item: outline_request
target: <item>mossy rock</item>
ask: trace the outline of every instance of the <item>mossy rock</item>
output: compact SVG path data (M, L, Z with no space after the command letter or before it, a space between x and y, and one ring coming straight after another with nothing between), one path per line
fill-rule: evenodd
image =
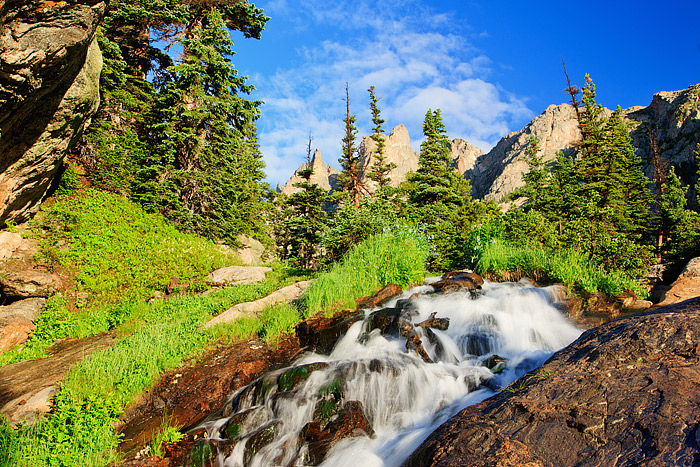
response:
M297 367L291 368L284 372L278 379L277 383L279 391L284 392L291 391L301 383L307 380L311 374L315 371L326 368L329 364L321 362L317 362Z
M217 455L217 450L208 442L201 442L194 445L189 455L190 461L188 465L192 467L207 467L216 465Z
M250 435L247 440L245 453L244 456L244 464L247 466L255 454L273 441L279 432L282 422L278 420L275 420L261 427Z

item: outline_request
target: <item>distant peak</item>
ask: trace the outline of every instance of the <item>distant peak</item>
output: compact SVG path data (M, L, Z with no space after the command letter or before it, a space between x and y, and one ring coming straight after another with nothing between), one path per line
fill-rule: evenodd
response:
M406 141L410 142L409 134L407 129L402 123L393 128L388 138L395 140Z
M313 167L325 165L324 164L322 160L321 153L320 149L317 148L314 153L311 159L311 166Z

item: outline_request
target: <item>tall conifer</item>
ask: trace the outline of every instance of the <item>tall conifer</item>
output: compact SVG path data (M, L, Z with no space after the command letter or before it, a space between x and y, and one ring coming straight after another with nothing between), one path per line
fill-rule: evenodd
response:
M342 155L340 161L342 171L338 179L340 185L342 190L349 198L355 207L359 207L362 195L365 190L360 171L358 150L355 144L357 129L355 125L356 117L350 114L349 87L346 82L345 91L346 114L343 120L345 127L345 133L342 142Z
M391 180L388 174L396 167L395 163L387 163L384 153L385 141L384 130L381 125L386 121L381 118L381 113L378 104L379 100L374 93L375 88L372 85L368 90L370 97L370 109L374 126L373 134L369 137L377 143L377 149L374 153L374 163L368 177L378 184L378 192L390 184Z

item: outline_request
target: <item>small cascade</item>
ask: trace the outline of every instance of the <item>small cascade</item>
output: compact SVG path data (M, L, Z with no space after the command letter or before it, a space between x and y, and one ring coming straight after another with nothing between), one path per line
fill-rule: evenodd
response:
M431 286L417 287L388 302L381 311L367 310L365 320L354 324L329 355L307 353L291 367L271 373L237 392L221 413L203 425L209 438L195 447L191 455L195 461L207 460L215 465L228 466L396 466L400 465L436 427L463 408L487 398L519 377L539 366L555 351L571 343L580 333L553 304L550 291L523 281L517 283L485 283L478 293L468 290L435 295ZM392 310L402 310L393 323L384 327L376 325Z

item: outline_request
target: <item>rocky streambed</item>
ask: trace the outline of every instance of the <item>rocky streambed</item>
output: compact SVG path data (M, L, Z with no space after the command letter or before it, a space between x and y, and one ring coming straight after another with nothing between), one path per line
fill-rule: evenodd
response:
M191 433L188 441L171 450L166 465L398 465L437 427L462 408L492 395L526 372L539 366L554 351L574 340L580 333L551 302L558 296L552 288L539 288L526 281L507 284L484 283L478 276L459 271L438 281L402 293L379 306L382 297L369 302L365 310L349 311L333 319L316 318L301 324L296 333L302 346L309 350L290 367L273 371L230 395L228 402Z
M615 321L588 331L540 366L557 349L578 336L554 306L552 315L538 315L529 304L505 298L514 291L530 300L551 307L557 296L556 289L539 289L527 283L500 285L467 285L455 293L454 281L393 297L382 307L377 306L386 296L364 303L374 312L347 311L331 319L317 317L300 324L296 333L299 340L285 347L287 363L304 347L310 351L288 368L278 359L270 372L255 381L255 370L246 375L251 384L242 388L246 378L208 385L232 389L226 397L220 389L214 401L200 398L198 414L221 405L179 445L166 447L164 459L131 456L128 465L411 465L544 465L698 465L700 461L699 397L700 298L652 312ZM178 403L158 396L155 389L149 403L152 409ZM503 336L513 332L521 336L518 345L505 344ZM451 301L480 307L451 311ZM218 374L196 370L202 384ZM182 373L176 373L168 386L178 387ZM516 321L508 325L499 313L510 314ZM377 346L390 352L378 357ZM463 338L449 339L450 330ZM531 328L536 322L547 324L542 328ZM469 313L478 318L466 324ZM497 306L478 302L485 298Z

